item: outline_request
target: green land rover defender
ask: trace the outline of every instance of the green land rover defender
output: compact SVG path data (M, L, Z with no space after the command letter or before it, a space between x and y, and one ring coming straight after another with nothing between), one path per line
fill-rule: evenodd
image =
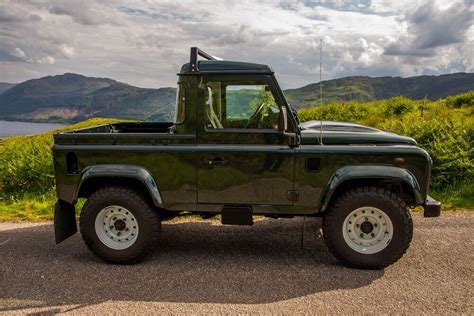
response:
M388 266L403 256L412 239L413 227L409 207L423 206L425 218L440 216L441 204L428 196L432 160L426 151L419 147L414 139L355 124L324 121L299 122L297 114L286 101L271 68L261 64L217 60L193 46L189 63L184 64L179 72L175 123L129 122L98 126L54 135L54 165L58 199L55 209L55 235L57 244L77 232L75 205L79 198L87 199L80 214L80 230L86 245L97 255L110 263L134 263L144 258L156 245L162 221L184 212L195 212L207 218L220 213L222 224L235 225L253 225L253 215L272 217L318 216L323 218L323 235L329 249L339 261L353 267L377 269Z

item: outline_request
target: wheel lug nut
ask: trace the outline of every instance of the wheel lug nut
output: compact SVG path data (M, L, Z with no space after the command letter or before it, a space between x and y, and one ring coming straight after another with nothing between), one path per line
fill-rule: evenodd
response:
M129 230L128 226L126 229L125 227L125 231L129 231Z
M113 217L114 222L117 218L115 217Z
M117 232L117 235L120 236L121 234L121 232Z
M374 227L377 227L377 225L378 224L374 223Z
M363 232L362 234L361 232L360 237L363 238L364 236Z
M356 224L356 227L360 227L360 225L358 224Z
M112 225L108 228L113 229L115 227Z
M373 233L370 235L373 237L375 237L375 234Z

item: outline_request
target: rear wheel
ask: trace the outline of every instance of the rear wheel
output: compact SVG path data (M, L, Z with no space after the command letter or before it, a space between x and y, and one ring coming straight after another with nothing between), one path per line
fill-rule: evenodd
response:
M406 204L399 196L388 190L377 187L364 187L346 191L332 204L323 220L323 231L325 240L329 249L338 260L347 265L360 268L377 269L386 267L401 258L408 248L412 238L413 228L411 217Z
M156 244L161 226L160 218L150 203L140 194L128 188L115 186L113 187L105 187L94 192L87 200L81 212L80 225L82 237L90 250L95 254L107 262L127 264L138 262L151 253Z

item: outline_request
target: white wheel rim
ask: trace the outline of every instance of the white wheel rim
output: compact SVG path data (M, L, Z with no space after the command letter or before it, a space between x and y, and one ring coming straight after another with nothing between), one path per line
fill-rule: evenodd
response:
M359 207L351 212L346 218L343 224L342 230L344 239L347 245L354 250L360 253L367 254L373 254L381 251L386 248L392 239L393 235L393 226L392 222L386 213L376 207Z
M108 206L102 209L98 214L95 221L95 231L100 241L106 246L115 250L121 250L126 249L133 245L138 237L139 229L138 223L132 212L125 208L120 206L112 205L113 206Z

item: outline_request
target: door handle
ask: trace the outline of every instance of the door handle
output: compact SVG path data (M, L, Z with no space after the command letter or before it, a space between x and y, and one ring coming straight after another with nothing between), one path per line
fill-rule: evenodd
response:
M214 167L221 166L225 163L225 160L223 158L219 157L216 157L208 161L208 164Z

